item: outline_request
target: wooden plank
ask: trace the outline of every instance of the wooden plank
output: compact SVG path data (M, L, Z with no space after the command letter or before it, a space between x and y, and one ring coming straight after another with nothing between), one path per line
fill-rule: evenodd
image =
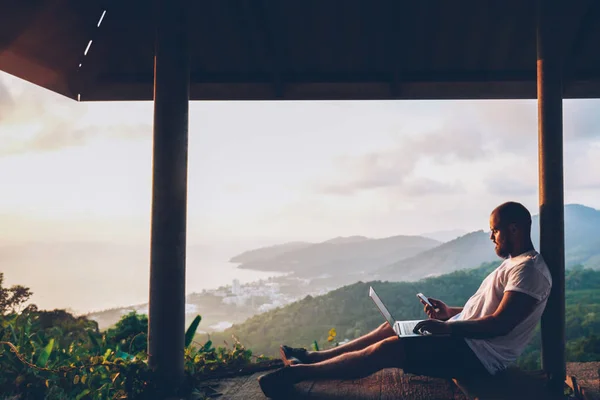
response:
M435 400L446 400L450 399L457 400L464 400L466 399L462 393L454 387L450 380L405 374L399 369L386 369L382 375L382 381L381 400L405 399L424 400L428 399Z
M230 398L233 394L237 392L240 386L241 386L248 380L250 376L240 376L236 377L217 380L213 380L202 382L198 387L199 390L203 392L205 387L208 387L210 392L216 392L216 394L220 394L222 398Z
M558 400L563 398L562 394L558 393L552 393L547 386L547 382L546 374L542 371L524 371L517 368L509 368L506 371L499 373L493 377L479 378L455 381L469 399L501 399L514 400L519 399L526 400L530 399L549 400Z
M379 399L383 400L402 399L441 399L466 400L467 398L458 387L454 386L449 380L404 374L401 369L386 369L364 379L352 381L308 381L297 384L293 395L289 400L350 399ZM534 372L512 371L504 377L496 377L495 382L478 382L486 388L486 393L475 393L471 398L517 399L546 398L539 390L545 380L541 371ZM264 371L255 374L202 382L197 388L201 390L207 386L214 389L219 398L237 400L242 399L261 400L266 399L259 387L257 379ZM600 363L568 363L569 375L577 377L577 382L584 400L600 400L598 389L600 389L599 375Z
M402 382L404 378L403 371L398 369L387 369L382 371L382 379L381 394L380 399L382 400L403 399L405 395Z
M400 369L387 369L360 380L330 380L302 382L296 385L293 395L290 399L300 400L307 399L313 400L340 399L356 400L360 399L375 400L409 399L420 400L430 399L435 400L466 400L466 398L449 380L409 375L404 375ZM263 373L258 373L247 377L241 377L234 380L229 379L220 381L222 385L217 388L218 392L223 394L223 398L235 400L247 399L251 400L266 399L260 388L256 379Z
M568 374L576 378L578 386L580 390L581 396L584 400L600 400L600 362L572 363L567 363L567 368Z
M222 394L222 399L241 400L263 400L267 398L262 391L258 382L258 377L259 377L267 372L259 372L252 375L220 381L225 385L217 387L217 392ZM307 381L295 385L295 389L292 396L288 400L297 399L307 399L313 386L314 381Z
M264 374L264 372L260 372L249 376L247 378L242 384L237 386L235 391L224 398L234 400L263 400L266 398L259 386L258 381L258 377Z
M593 388L591 388L587 386L581 386L580 388L581 398L584 400L600 400L600 389L599 387Z
M309 394L308 398L312 400L338 399L351 400L379 400L380 396L381 380L381 373L379 372L368 377L356 380L333 380L315 381L315 382Z

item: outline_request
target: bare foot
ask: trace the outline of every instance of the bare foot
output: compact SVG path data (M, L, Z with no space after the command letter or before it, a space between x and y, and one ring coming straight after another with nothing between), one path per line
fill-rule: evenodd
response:
M284 345L280 346L280 352L281 358L285 365L306 364L311 363L310 357L310 353L306 349L302 348L294 348Z

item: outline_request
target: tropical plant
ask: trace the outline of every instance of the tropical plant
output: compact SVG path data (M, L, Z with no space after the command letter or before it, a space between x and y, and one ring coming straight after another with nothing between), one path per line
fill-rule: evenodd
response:
M114 327L110 328L106 331L106 340L108 344L115 347L118 345L122 348L127 350L129 353L136 354L147 349L148 316L141 314L137 314L134 310L121 318Z
M0 316L0 393L7 396L16 396L20 399L136 399L155 398L162 390L154 372L148 366L148 357L142 344L147 340L142 336L147 328L147 316L133 313L124 316L115 327L102 334L98 332L97 325L83 317L75 317L61 310L55 310L50 312L30 309L27 313ZM185 333L185 359L186 383L182 388L182 394L192 395L194 385L211 373L242 367L261 357L253 357L251 352L235 339L231 349L222 347L214 348L210 340L202 344L192 342L202 317L197 316ZM201 392L195 391L197 398Z

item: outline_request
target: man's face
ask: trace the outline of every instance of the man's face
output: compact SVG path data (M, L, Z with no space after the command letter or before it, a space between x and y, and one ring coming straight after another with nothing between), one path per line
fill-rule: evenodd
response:
M494 242L495 246L495 251L498 256L502 258L508 258L508 257L512 251L512 241L508 231L508 226L505 226L494 212L490 217L490 226L491 234L490 239Z

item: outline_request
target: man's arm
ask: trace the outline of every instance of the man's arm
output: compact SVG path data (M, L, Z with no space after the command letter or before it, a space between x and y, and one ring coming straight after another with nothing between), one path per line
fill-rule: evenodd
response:
M451 318L460 313L463 311L463 307L448 307L449 318Z
M420 330L427 331L433 334L451 334L458 337L482 339L506 335L511 331L529 315L530 315L538 301L530 296L520 292L508 291L504 293L501 303L493 314L477 319L461 321L442 321L429 319L418 323L413 331L417 332ZM458 310L459 308L452 307L453 310Z
M443 301L436 299L432 298L428 298L429 302L433 305L433 308L427 305L422 299L421 302L424 306L424 311L430 318L445 321L460 313L464 309L461 307L451 307L446 305Z
M491 315L472 320L456 321L447 322L450 327L450 333L455 336L467 338L477 338L482 339L503 336L509 333L528 316L532 313L538 301L530 296L520 292L508 291L504 293L502 301L495 312Z

